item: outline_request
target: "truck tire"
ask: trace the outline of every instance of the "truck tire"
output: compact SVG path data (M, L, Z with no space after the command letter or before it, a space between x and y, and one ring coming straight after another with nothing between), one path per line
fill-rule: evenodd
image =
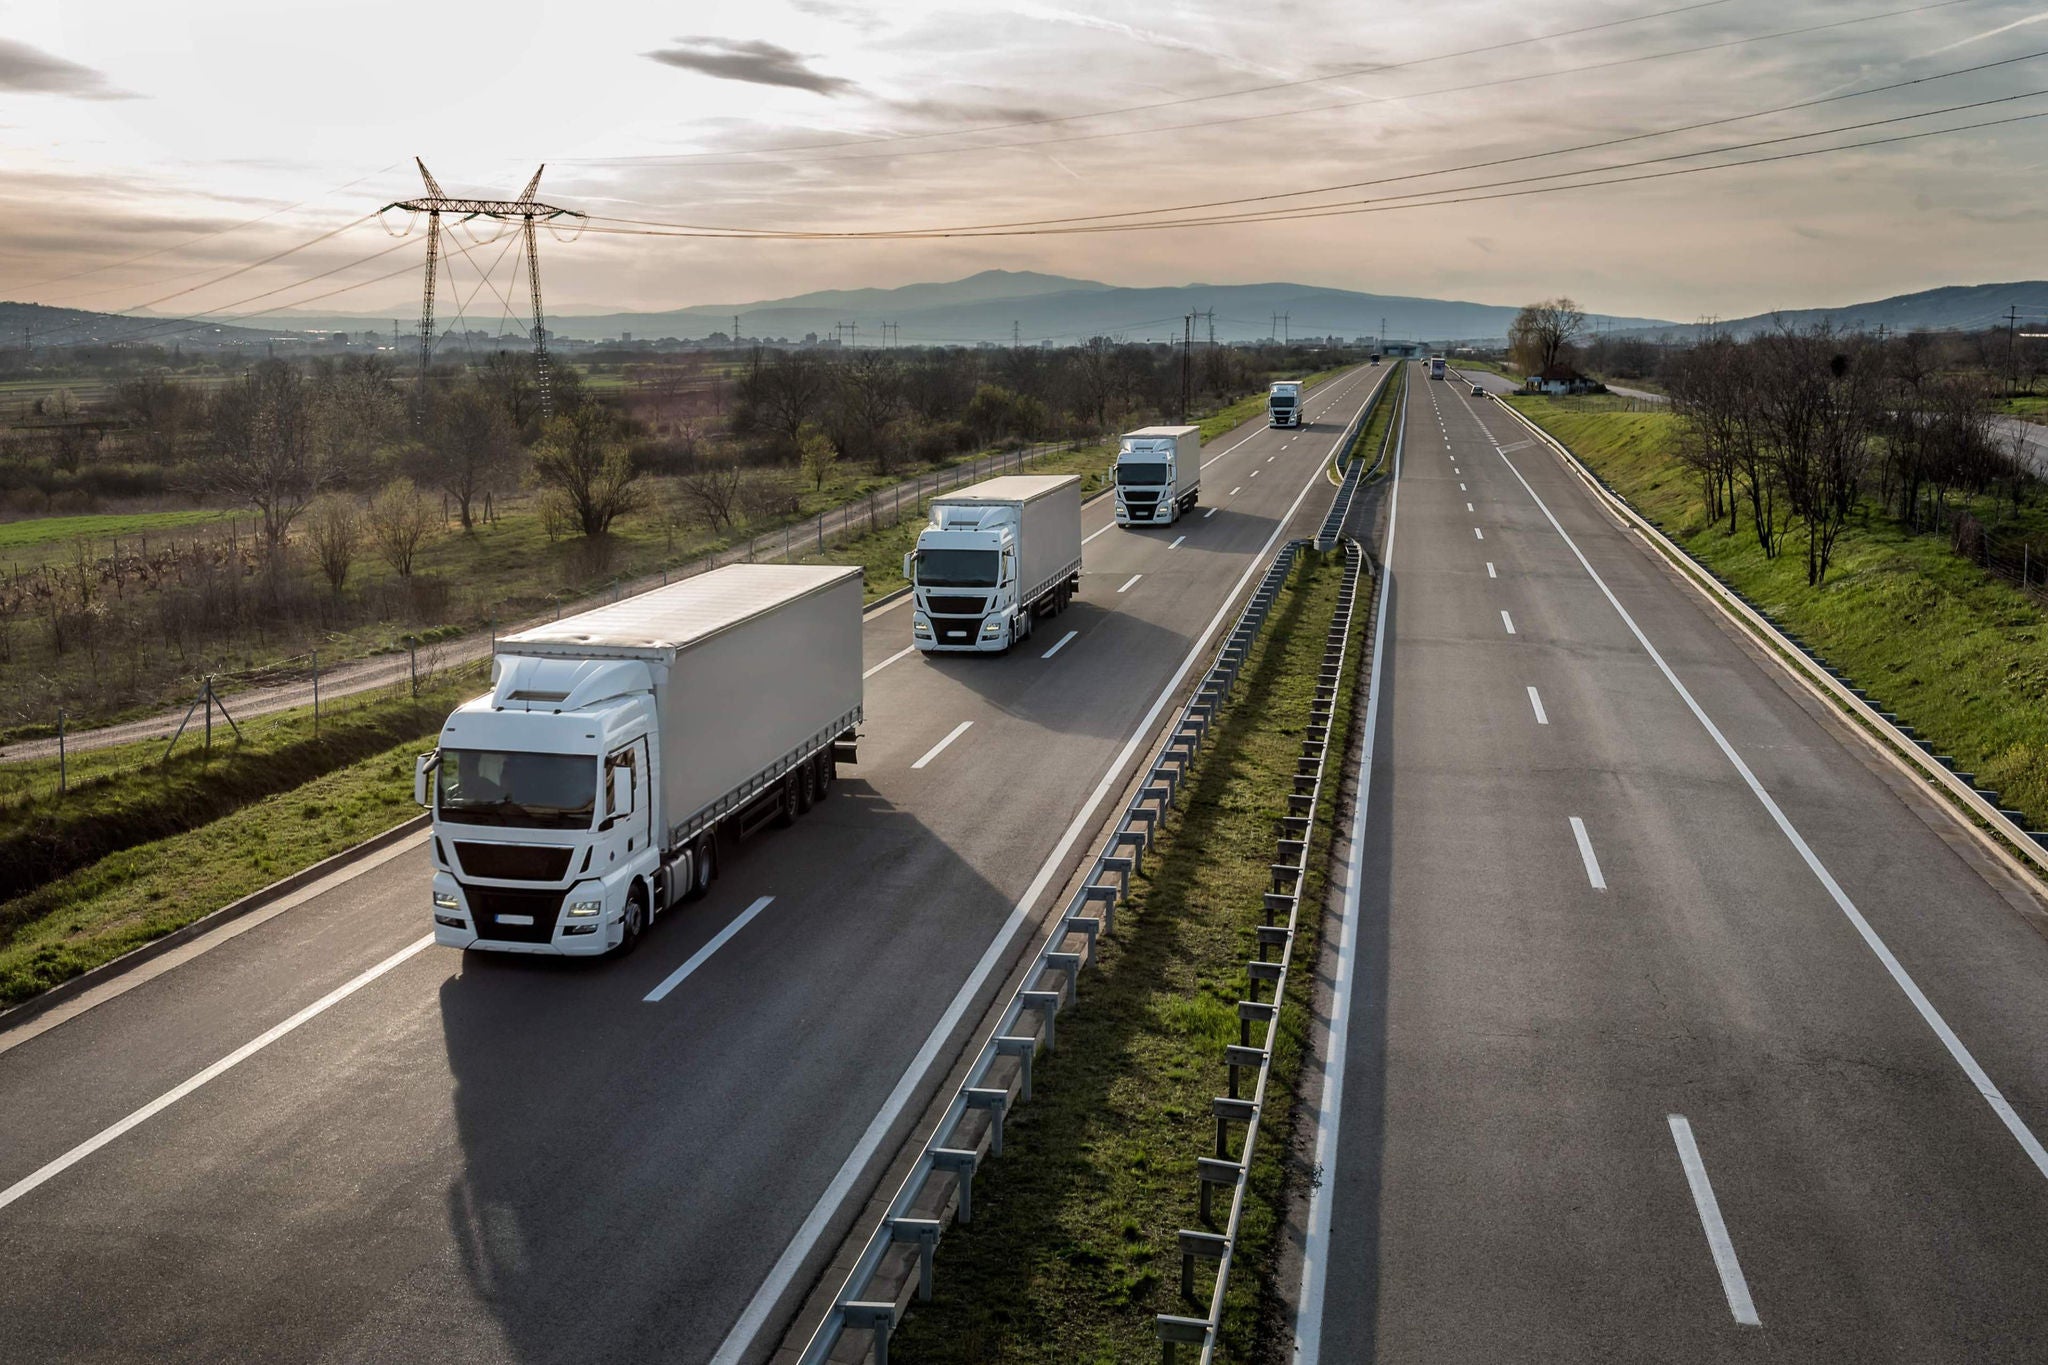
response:
M692 847L689 860L689 879L683 890L682 900L692 902L703 899L708 893L716 874L715 834L707 833L697 838Z
M648 915L646 894L637 884L629 894L622 930L621 943L615 951L619 957L629 956L639 942L647 926Z
M807 814L815 804L816 794L816 769L813 763L807 762L801 765L796 775L798 791L798 815Z
M829 795L836 781L836 770L837 762L833 747L828 745L819 755L817 761L817 775L815 786L817 800L822 801Z
M786 776L781 784L777 799L777 811L773 821L777 828L787 828L795 824L799 812L798 777L792 772Z

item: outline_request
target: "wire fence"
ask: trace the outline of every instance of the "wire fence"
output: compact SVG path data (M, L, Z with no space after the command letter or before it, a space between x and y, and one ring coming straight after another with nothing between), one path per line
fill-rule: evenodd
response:
M27 761L0 765L0 815L86 792L139 773L163 773L188 763L205 764L247 749L269 752L294 743L342 736L367 719L405 720L407 708L446 709L456 697L489 681L489 659L450 659L442 646L412 647L402 658L403 671L390 681L335 694L320 692L317 655L282 662L304 668L308 699L304 705L246 716L232 694L223 695L217 677L202 678L184 711L119 744L76 749L70 744L61 710L52 754Z

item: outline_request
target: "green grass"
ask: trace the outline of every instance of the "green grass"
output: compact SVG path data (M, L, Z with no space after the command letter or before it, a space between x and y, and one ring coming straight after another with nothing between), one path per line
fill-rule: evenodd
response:
M354 845L411 816L411 765L442 719L439 713L424 721L416 737L286 791L274 794L193 830L126 849L0 905L0 1007L12 1005L172 931L274 881Z
M50 542L78 540L98 541L141 536L150 532L207 525L236 515L242 509L197 509L189 510L48 517L0 524L0 554Z
M1698 485L1671 456L1678 420L1669 414L1615 412L1610 399L1514 399L1516 407L1542 424L1686 550L1728 578L1753 604L1768 612L1943 752L2026 815L2033 828L2048 827L2048 617L2017 589L1951 552L1945 536L1910 534L1890 519L1869 510L1843 531L1826 583L1816 590L1805 585L1802 542L1796 532L1777 560L1766 560L1746 526L1730 537L1725 522L1708 525Z
M1395 416L1400 410L1407 377L1407 368L1403 366L1398 368L1389 379L1372 416L1351 449L1352 459L1364 459L1369 464L1377 457L1379 446Z
M2027 394L2008 397L2000 400L2000 410L2006 414L2036 421L2048 418L2048 396Z
M1096 965L1083 977L1078 1003L1060 1015L1058 1048L1035 1063L1032 1099L1006 1121L1005 1155L986 1162L975 1177L975 1223L948 1231L937 1255L934 1302L914 1306L892 1341L892 1359L911 1363L1152 1361L1158 1359L1153 1314L1198 1311L1179 1299L1176 1229L1199 1226L1195 1161L1210 1152L1209 1099L1226 1091L1221 1050L1238 1039L1236 1017L1272 856L1274 819L1284 812L1328 621L1341 583L1341 560L1333 556L1295 574L1242 674L1236 702L1216 729ZM1305 909L1290 993L1278 1027L1274 1084L1254 1160L1239 1255L1228 1294L1222 1359L1244 1360L1259 1352L1288 1185L1288 1105L1311 1025L1305 1003L1319 915ZM1331 808L1320 814L1306 907L1320 906ZM1330 752L1341 756L1348 738L1352 683L1346 680ZM1362 611L1355 619L1354 661L1365 623Z

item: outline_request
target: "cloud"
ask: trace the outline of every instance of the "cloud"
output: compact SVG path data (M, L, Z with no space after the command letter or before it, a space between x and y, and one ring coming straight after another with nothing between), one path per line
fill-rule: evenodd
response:
M698 37L676 39L678 46L642 54L662 64L719 78L756 84L793 88L829 95L856 88L852 81L810 70L801 54L765 41Z
M111 86L100 72L52 55L12 39L0 38L0 92L55 94L90 99L129 99L137 96Z

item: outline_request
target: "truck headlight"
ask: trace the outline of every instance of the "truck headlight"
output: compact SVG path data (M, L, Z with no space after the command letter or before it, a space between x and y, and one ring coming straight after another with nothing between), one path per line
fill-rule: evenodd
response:
M921 618L914 618L913 631L914 636L927 636L931 635L931 629L927 621Z
M459 897L453 892L435 890L432 894L432 902L435 909L452 911L460 909Z
M572 918L588 918L600 915L603 909L603 901L599 899L587 899L570 902L565 913Z
M1003 628L1002 621L998 618L987 621L982 630L983 637L996 637L1001 635Z

